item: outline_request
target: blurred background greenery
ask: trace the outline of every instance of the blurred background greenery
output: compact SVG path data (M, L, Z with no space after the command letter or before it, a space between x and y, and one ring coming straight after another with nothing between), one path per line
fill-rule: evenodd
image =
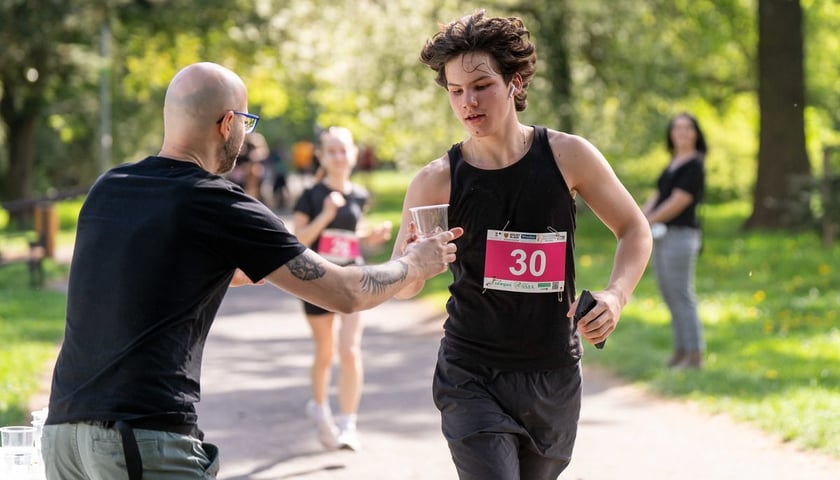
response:
M0 148L0 199L36 198L72 187L88 186L105 168L156 153L162 137L162 99L169 80L183 65L204 60L217 62L236 70L250 86L250 110L262 116L260 130L272 145L313 139L318 128L338 124L351 128L360 143L374 148L380 166L409 170L439 155L446 146L463 138L463 130L450 113L445 93L433 82L433 73L418 62L419 50L440 25L475 9L477 3L457 0L258 0L31 0L0 1L0 85L2 89ZM824 150L840 143L840 69L840 7L835 0L717 0L616 2L611 0L493 0L480 3L492 15L520 15L531 31L540 59L523 120L583 135L601 149L636 196L646 197L650 176L668 161L663 142L668 118L683 109L697 115L709 139L709 200L748 199L757 192L758 227L810 227L811 214L821 215L820 197L787 186L806 184L822 171ZM792 201L807 206L780 220L778 204ZM766 99L776 99L783 108L768 106Z

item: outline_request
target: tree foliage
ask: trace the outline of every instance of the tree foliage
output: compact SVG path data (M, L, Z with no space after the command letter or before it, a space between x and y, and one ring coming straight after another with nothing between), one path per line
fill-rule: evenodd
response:
M102 13L90 2L71 0L39 0L35 1L15 0L3 0L0 4L0 65L0 82L2 89L0 108L7 148L5 162L4 191L7 198L27 197L32 188L36 132L41 115L48 105L61 104L75 89L83 89L86 77L84 66L91 63L90 50L85 43L95 32L96 17Z
M445 94L418 59L420 48L439 26L475 9L475 3L458 0L315 0L292 2L281 0L204 0L199 3L183 0L0 0L0 75L6 148L0 166L6 180L5 198L26 196L34 190L88 183L98 174L99 114L98 81L102 72L108 73L112 116L112 163L126 162L156 151L162 134L161 104L167 83L178 69L197 60L215 61L236 70L249 86L251 109L262 116L261 129L271 143L312 139L317 128L340 123L352 129L360 143L374 146L380 160L411 169L436 157L465 134L451 113ZM707 161L712 199L750 195L756 180L759 130L758 89L758 0L651 0L644 2L617 2L605 0L491 0L484 3L490 15L522 15L538 48L539 64L522 120L582 134L598 146L632 188L652 188L652 175L667 162L663 134L669 117L683 109L698 115L712 147ZM805 28L806 130L809 154L838 141L840 73L830 67L840 50L840 9L833 0L802 0ZM107 59L99 59L100 27L109 24L112 49ZM25 81L32 67L39 71L38 82ZM27 124L33 134L20 133Z
M809 153L811 158L819 158L821 148L826 145L835 146L840 145L840 76L836 67L840 53L840 3L834 0L801 0L804 15L806 100L806 117L809 122Z

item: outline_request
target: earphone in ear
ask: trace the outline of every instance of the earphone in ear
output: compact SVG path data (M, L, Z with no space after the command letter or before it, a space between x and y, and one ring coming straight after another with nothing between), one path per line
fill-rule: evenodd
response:
M515 86L512 82L510 86L509 98L512 98L515 92Z

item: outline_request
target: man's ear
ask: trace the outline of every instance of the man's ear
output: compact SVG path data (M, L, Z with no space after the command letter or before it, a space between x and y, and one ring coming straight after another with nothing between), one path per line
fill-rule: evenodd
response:
M219 124L219 131L225 141L230 137L232 127L232 122L234 115L232 111L227 111Z

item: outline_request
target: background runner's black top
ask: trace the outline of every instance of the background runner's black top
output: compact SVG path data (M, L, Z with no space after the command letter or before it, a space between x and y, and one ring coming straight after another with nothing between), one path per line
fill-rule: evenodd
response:
M544 370L575 364L581 357L580 340L566 314L575 292L574 240L576 205L556 164L544 127L535 127L535 137L530 149L521 160L503 169L485 170L471 166L462 159L461 144L454 145L449 151L451 178L449 225L463 227L466 233L457 240L458 258L451 266L454 280L449 289L451 296L447 304L448 318L445 323L445 346L459 355L497 369L524 370ZM483 279L487 231L491 229L536 233L554 230L567 233L565 292L523 293L483 289Z
M198 401L201 360L206 337L236 267L240 268L253 280L258 280L306 250L267 207L246 194L238 186L191 163L159 157L148 157L144 161L115 168L100 177L92 188L80 212L71 269L64 340L54 372L47 424L94 420L126 420L149 417L163 423L191 424L196 422L194 403Z
M691 194L693 198L691 204L683 210L674 218L665 223L669 226L679 226L699 228L700 224L697 214L697 206L702 201L704 193L705 173L702 155L699 154L692 159L686 162L674 170L664 169L657 182L658 200L654 206L658 206L670 197L674 189L681 189Z
M329 223L325 229L333 229L350 231L355 233L359 222L363 215L366 204L369 198L369 192L360 186L353 184L349 194L341 193L346 202L344 206L338 208L335 218ZM318 216L323 210L324 199L333 191L322 181L309 188L305 189L293 208L293 212L301 212L307 215L311 220ZM306 314L318 315L330 312L331 311L301 299ZM313 251L320 252L320 246L323 230L316 238L310 247ZM341 263L341 265L362 264L364 258L359 258Z
M344 230L352 232L356 232L358 224L363 215L366 204L369 198L369 193L363 188L354 184L350 193L339 192L346 199L346 204L338 209L335 218L324 228ZM323 203L325 199L333 191L322 181L304 191L296 203L293 210L305 213L311 220L318 216L323 210ZM314 251L319 252L320 233L310 247Z

